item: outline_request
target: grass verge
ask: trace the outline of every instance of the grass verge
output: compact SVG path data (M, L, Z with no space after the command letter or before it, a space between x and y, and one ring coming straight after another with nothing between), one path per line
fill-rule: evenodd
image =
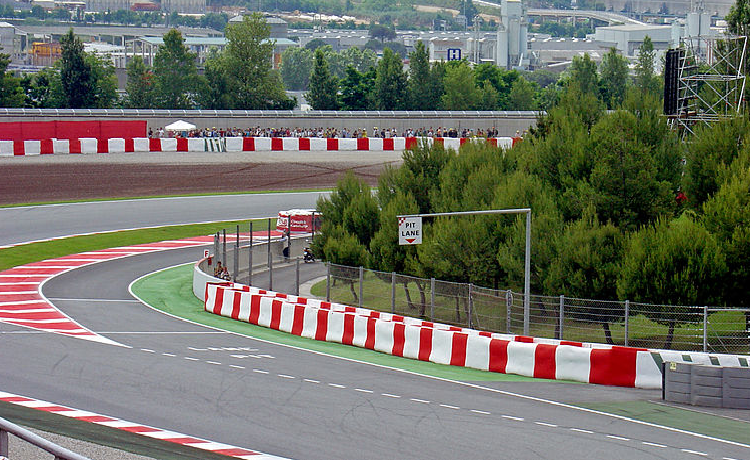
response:
M234 220L211 223L160 227L148 229L117 231L69 237L59 240L53 240L33 243L0 249L0 271L17 266L39 261L66 256L66 255L95 250L172 240L196 236L210 235L222 229L232 231L238 224L242 230L247 228L248 220ZM268 229L268 219L254 220L254 229L259 231ZM271 225L275 225L275 218Z

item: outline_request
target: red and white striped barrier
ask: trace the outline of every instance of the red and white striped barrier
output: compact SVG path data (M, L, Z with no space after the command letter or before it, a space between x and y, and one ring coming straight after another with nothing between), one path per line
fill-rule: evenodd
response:
M649 350L633 348L546 340L542 342L529 337L498 334L462 328L328 302L260 290L256 288L228 283L208 283L205 288L204 305L206 311L238 320L316 340L340 343L371 349L393 355L443 364L470 367L493 372L510 373L531 377L574 381L640 388L661 388L661 369Z
M422 139L430 145L437 143L456 150L467 142L485 142L501 148L510 148L522 138L501 137L495 138L455 138L427 137L423 138L409 137L381 138L332 138L230 137L228 138L105 138L51 139L16 141L0 141L0 156L16 156L54 154L158 152L189 152L212 151L235 152L270 151L400 151L417 145Z

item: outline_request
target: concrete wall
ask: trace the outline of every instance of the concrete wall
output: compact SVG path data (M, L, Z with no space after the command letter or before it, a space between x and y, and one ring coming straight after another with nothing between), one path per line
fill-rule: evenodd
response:
M93 120L121 119L126 120L147 120L149 128L156 130L180 119L188 121L200 128L249 128L253 127L274 128L316 128L320 127L352 130L366 128L370 134L373 127L384 128L394 128L399 132L410 128L449 127L459 129L487 129L495 127L499 130L498 136L512 136L535 125L537 112L526 111L508 112L417 112L413 111L391 112L265 111L129 110L112 109L108 110L32 109L0 109L0 116L5 121Z
M709 366L685 363L665 362L664 367L664 375L663 398L668 401L701 406L731 408L750 409L750 369L715 366Z

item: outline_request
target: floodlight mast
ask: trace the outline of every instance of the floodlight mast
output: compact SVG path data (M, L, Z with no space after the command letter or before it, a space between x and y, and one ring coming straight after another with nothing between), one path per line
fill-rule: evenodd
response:
M525 256L524 273L524 335L529 335L530 303L530 267L531 245L531 208L519 208L517 209L502 209L436 213L402 215L398 215L397 218L421 217L419 218L430 217L457 216L486 215L493 214L526 214Z

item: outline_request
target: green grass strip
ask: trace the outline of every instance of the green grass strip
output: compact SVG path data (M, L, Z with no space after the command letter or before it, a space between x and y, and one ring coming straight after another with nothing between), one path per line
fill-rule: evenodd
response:
M153 307L170 314L204 325L239 333L259 339L355 360L404 370L420 374L459 381L543 381L543 380L509 374L492 373L470 368L444 365L392 356L372 350L334 343L317 341L207 313L203 309L203 303L196 298L192 291L192 277L193 263L161 271L138 280L132 287L134 293Z
M69 237L59 240L53 240L0 249L0 271L21 265L82 252L118 247L180 239L189 237L210 235L223 229L227 229L229 239L229 231L233 232L237 225L240 225L240 231L248 231L248 220L233 220L211 223L160 227L148 229L117 231ZM259 231L268 229L268 219L261 219L254 222L254 229ZM274 218L271 225L275 225Z
M698 433L717 438L746 444L750 444L750 422L746 422L701 412L699 407L695 410L683 409L647 401L625 401L621 402L595 402L579 403L574 405L586 408L624 416L641 421Z
M0 208L9 208L24 207L41 206L55 204L77 203L88 202L97 202L120 201L183 197L218 196L243 195L290 193L306 193L325 192L333 189L301 189L299 190L267 191L220 192L201 193L174 195L159 195L124 197L94 198L89 198L78 200L44 201L35 202L15 203L0 204Z

